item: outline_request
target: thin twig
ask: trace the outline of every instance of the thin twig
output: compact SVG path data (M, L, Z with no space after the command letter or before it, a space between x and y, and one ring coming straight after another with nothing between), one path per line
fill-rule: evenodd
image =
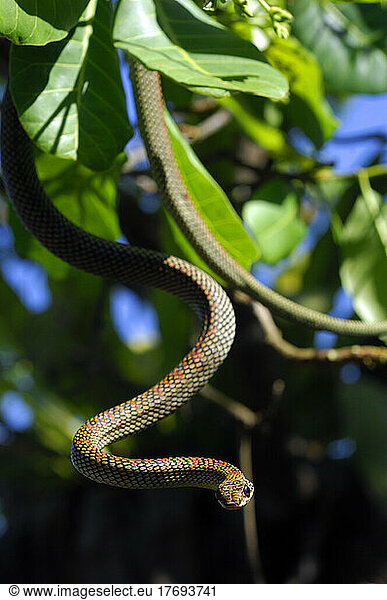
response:
M261 171L260 176L261 181L266 182L276 178L280 178L288 180L297 180L303 182L309 182L316 183L334 181L349 181L356 180L361 173L366 173L369 178L373 178L382 177L387 175L387 164L373 165L350 174L343 175L339 175L334 172L330 165L324 164L325 165L317 164L310 169L299 173L295 173L280 171L277 170L270 165L270 169L266 171Z
M243 404L236 401L217 389L208 384L199 392L201 396L219 405L230 414L247 429L252 429L261 423L263 418L261 412L255 412Z
M373 368L379 364L382 365L387 364L387 347L380 346L359 345L355 345L339 348L324 349L308 348L301 348L294 345L284 339L281 330L277 327L269 310L259 302L253 301L243 293L236 292L235 297L238 301L252 306L253 311L259 322L265 335L265 342L286 358L294 361L303 362L314 362L330 364L343 364L352 361L360 362L369 368Z
M259 3L266 12L270 13L270 9L272 7L264 0L258 0Z
M372 165L361 169L357 172L345 175L339 175L333 172L332 168L322 167L314 172L313 177L314 181L318 182L323 181L323 182L327 181L354 180L358 178L359 174L366 174L370 178L379 177L387 175L387 164L380 164L376 165Z
M180 124L179 127L182 133L189 138L189 142L192 143L202 141L215 134L232 120L232 115L228 110L221 108L211 115L204 119L198 125Z
M262 573L261 562L260 557L256 513L255 498L254 496L244 508L243 513L244 531L245 535L247 555L254 583L264 583ZM239 459L240 466L243 472L249 480L253 480L252 449L252 445L251 430L244 429L240 438Z
M252 441L251 437L253 428L259 425L263 422L263 415L259 412L255 412L208 384L200 392L201 396L219 405L242 424L242 430L239 448L239 462L241 469L249 480L253 481ZM254 496L243 510L244 534L245 532L246 549L252 577L254 583L262 583L262 573L259 550L255 504Z

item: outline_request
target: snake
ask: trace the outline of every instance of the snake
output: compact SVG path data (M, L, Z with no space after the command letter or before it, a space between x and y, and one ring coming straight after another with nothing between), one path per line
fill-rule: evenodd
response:
M262 284L248 271L235 260L216 239L200 214L189 192L175 157L164 116L164 102L160 74L156 71L149 70L139 60L130 59L131 77L140 128L155 179L163 198L163 203L194 248L197 253L212 270L217 275L231 287L244 292L253 299L259 301L276 314L286 319L316 330L327 330L340 335L371 337L387 334L387 321L369 322L334 317L296 303Z
M6 191L15 210L27 230L48 250L74 267L125 286L141 285L152 286L175 295L190 306L201 322L201 331L195 344L178 365L159 382L144 393L102 412L84 423L74 435L71 451L72 464L85 476L99 483L130 489L143 489L173 487L196 487L214 490L217 499L223 508L236 509L244 506L253 498L254 486L236 466L222 460L200 457L135 458L117 456L108 451L107 447L121 439L144 430L179 409L202 389L226 358L235 336L235 319L231 302L222 287L208 274L180 258L100 238L76 226L57 210L44 191L35 169L32 144L21 124L8 86L2 104L1 151L2 172ZM166 207L195 249L212 270L232 287L242 290L281 316L315 329L325 329L345 335L372 336L387 332L387 321L372 323L334 318L295 303L261 284L232 258L212 234L193 202L176 161L164 117L164 104L160 74L149 70L138 60L130 59L130 72L140 128L154 175Z
M152 286L175 295L190 306L201 322L201 331L195 344L174 369L155 385L140 395L102 412L84 423L74 435L71 451L71 462L83 475L99 483L130 489L143 489L173 487L198 487L214 490L220 505L229 510L244 507L253 496L254 486L238 468L227 462L213 458L195 457L136 458L117 456L107 450L107 446L123 438L144 430L174 412L199 392L226 358L235 336L235 319L232 304L222 287L207 274L182 259L122 243L109 241L88 233L74 224L58 211L44 191L35 169L32 144L20 122L8 87L2 103L1 152L2 173L6 191L15 210L27 230L44 246L55 255L76 268L126 286L139 285Z

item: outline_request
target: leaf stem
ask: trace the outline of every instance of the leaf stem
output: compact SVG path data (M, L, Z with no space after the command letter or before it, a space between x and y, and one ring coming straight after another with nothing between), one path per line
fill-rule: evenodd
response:
M365 170L361 170L360 172L359 170L358 176L359 186L363 197L366 198L368 195L373 193L373 191L370 184L369 175Z
M387 228L384 217L382 214L382 210L383 202L380 196L372 189L367 171L363 170L359 172L358 179L360 188L365 205L370 215L381 242L384 247L387 247Z
M271 6L264 0L258 0L258 2L266 12L270 13Z
M365 176L369 178L378 177L387 175L387 164L381 164L379 165L372 165L368 167L364 168L355 173L350 174L346 175L339 175L334 173L331 168L323 167L314 171L312 178L316 181L347 180L355 179L358 178L360 183L360 177Z

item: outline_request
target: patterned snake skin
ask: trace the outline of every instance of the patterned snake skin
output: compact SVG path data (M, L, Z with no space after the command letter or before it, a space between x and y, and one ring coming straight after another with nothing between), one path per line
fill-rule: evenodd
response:
M192 486L213 489L222 506L232 509L244 506L253 495L253 486L235 466L225 462L209 458L185 457L150 459L135 459L115 456L103 450L107 445L147 428L178 409L203 387L226 357L234 338L235 326L233 309L223 289L210 277L190 264L178 258L163 255L147 250L104 240L90 234L74 225L58 212L44 192L37 177L34 165L32 145L20 124L8 89L3 100L1 142L2 171L7 192L15 209L25 226L46 248L65 261L82 270L125 285L142 284L159 288L175 295L188 304L198 315L202 324L201 333L195 345L171 373L149 390L138 396L98 415L86 422L77 432L73 441L71 456L74 466L86 476L98 482L125 488L150 488Z
M342 335L359 336L376 336L387 333L387 321L369 323L332 317L303 306L286 298L261 284L229 255L213 236L206 224L198 213L187 189L175 159L164 117L164 105L159 73L147 70L140 62L132 60L130 65L131 77L134 87L135 97L142 136L146 144L148 154L159 189L163 196L163 202L195 249L212 270L231 286L243 291L252 298L262 303L278 315L314 329L325 329Z

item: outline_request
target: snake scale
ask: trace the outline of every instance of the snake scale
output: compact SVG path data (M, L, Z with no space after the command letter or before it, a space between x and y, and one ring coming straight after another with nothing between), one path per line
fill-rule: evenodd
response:
M13 206L27 229L50 251L73 266L92 274L127 285L141 284L156 287L177 296L191 307L201 320L202 328L196 344L171 373L150 389L136 397L101 413L86 422L74 436L71 455L74 466L86 476L101 483L132 489L189 486L213 489L221 505L230 509L243 507L253 495L253 486L235 466L219 460L197 457L177 457L142 459L115 456L105 450L106 446L150 426L178 409L203 387L226 357L234 338L235 326L233 309L225 292L210 276L183 260L144 249L104 240L88 233L67 220L52 204L39 182L34 165L32 145L20 123L8 89L3 100L1 141L2 169L6 189ZM214 271L232 286L244 291L279 314L308 326L351 335L375 335L387 331L387 322L369 323L336 319L301 306L264 287L230 257L212 235L193 204L175 160L163 114L164 106L159 74L146 69L140 62L132 60L131 74L140 126L155 177L167 207L198 252Z

